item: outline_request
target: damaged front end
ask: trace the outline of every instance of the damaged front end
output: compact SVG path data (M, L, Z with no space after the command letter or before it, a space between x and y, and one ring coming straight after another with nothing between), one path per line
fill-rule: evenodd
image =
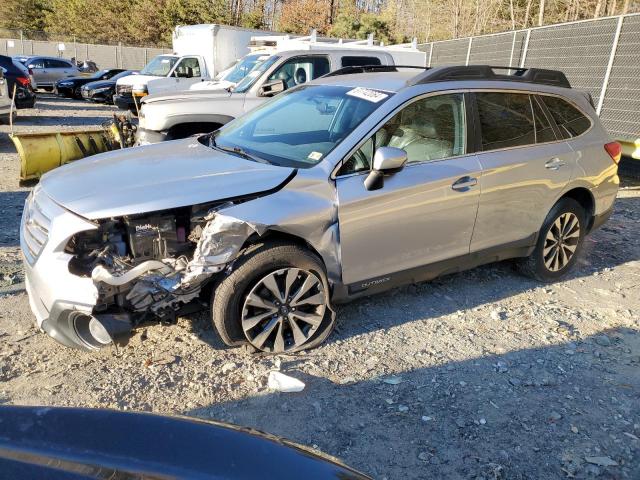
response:
M224 215L220 210L234 203L229 202L222 204L187 207L149 214L127 216L100 221L97 229L78 233L71 238L65 249L72 257L68 267L71 274L92 279L98 293L92 315L79 315L73 320L75 333L88 349L97 349L107 345L121 337L125 337L140 324L150 321L172 322L179 316L199 310L203 307L202 293L215 275L230 266L249 237L260 233L256 227L235 218Z

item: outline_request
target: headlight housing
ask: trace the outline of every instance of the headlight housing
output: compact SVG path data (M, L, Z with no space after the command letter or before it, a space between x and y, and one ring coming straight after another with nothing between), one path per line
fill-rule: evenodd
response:
M59 85L57 86L68 87L73 85L73 83L71 82L61 82L57 84Z
M99 87L101 88L96 88L92 90L90 90L94 93L101 93L109 90L111 88L109 87Z

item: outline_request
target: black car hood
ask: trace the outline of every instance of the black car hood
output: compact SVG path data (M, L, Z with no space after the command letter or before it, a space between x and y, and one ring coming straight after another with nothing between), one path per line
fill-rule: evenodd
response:
M111 478L176 478L230 480L269 479L288 480L298 479L313 480L364 480L368 478L328 457L274 436L232 425L183 417L170 417L151 414L89 409L1 406L0 411L0 478L54 478L58 479Z
M85 84L85 86L89 89L94 89L108 87L114 87L116 83L115 81L109 80L96 80L98 81L93 81Z
M71 81L75 84L83 84L91 82L97 80L90 78L92 77L67 77L59 80L55 83L67 82Z

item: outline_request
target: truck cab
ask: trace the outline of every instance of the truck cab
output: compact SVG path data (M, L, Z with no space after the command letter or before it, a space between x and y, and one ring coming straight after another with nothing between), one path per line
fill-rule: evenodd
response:
M177 74L175 68L180 62L183 59L177 55L172 55L167 54L156 56L141 70L139 74L126 76L117 80L116 85L114 99L114 104L124 110L137 111L136 102L139 106L139 100L134 99L134 95L137 97L142 97L148 93L147 86L149 81L159 78L170 77Z
M149 94L172 92L188 89L192 85L199 82L212 80L221 72L238 59L250 52L249 45L252 37L258 33L269 37L269 32L215 24L203 24L201 25L177 26L173 33L172 47L174 53L159 55L151 60L141 71L139 75L123 78L117 81L114 103L120 108L137 113L141 98Z

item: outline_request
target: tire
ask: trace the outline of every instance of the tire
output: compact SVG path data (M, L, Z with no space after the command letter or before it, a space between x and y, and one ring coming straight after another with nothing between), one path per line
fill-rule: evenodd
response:
M254 349L269 353L290 353L318 346L329 336L335 325L335 314L331 308L329 300L329 288L322 262L316 255L297 245L283 242L256 244L249 248L236 260L231 273L220 282L212 292L211 309L212 321L223 342L229 346L239 346L248 344ZM323 305L302 305L296 310L296 293L302 291L307 281L314 286L306 294L299 295L299 299L323 298ZM274 281L281 296L289 290L288 300L276 307L279 299L264 286L268 276ZM267 301L273 308L256 307L255 299L264 300L266 295L270 296ZM290 273L293 279L290 289L286 287ZM317 324L308 323L297 315L301 315ZM261 343L261 333L266 340ZM259 318L254 327L250 325Z
M586 230L587 218L585 210L576 200L569 198L561 198L553 207L547 216L539 233L535 248L531 255L520 261L518 266L521 272L541 282L550 283L558 280L567 275L572 269L581 251ZM564 237L561 243L563 247L557 248L557 240L551 240L550 237L555 237L559 230L558 225L564 228ZM572 226L574 218L578 222L577 226ZM553 254L557 251L558 255Z
M81 88L82 87L76 87L73 92L72 98L77 99L82 99Z

